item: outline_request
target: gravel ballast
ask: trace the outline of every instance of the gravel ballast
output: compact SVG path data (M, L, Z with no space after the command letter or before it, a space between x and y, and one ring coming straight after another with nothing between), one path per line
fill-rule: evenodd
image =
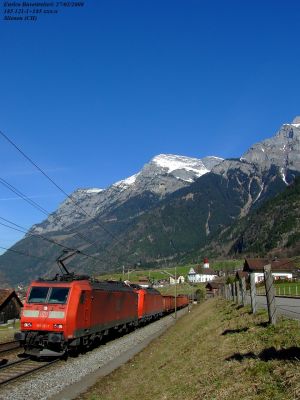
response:
M175 322L174 317L170 315L159 320L122 337L110 342L76 358L69 357L67 361L62 361L34 375L15 382L1 388L0 397L1 400L23 400L26 398L33 400L42 400L54 398L57 400L69 400L74 398L86 390L96 382L99 377L106 375L127 361L140 351L147 346L149 342L160 335ZM176 313L180 316L187 312L187 308Z

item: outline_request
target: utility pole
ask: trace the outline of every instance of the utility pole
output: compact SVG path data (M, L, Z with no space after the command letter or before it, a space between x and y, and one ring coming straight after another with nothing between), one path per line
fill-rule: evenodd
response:
M177 266L175 266L175 319L177 319Z
M125 268L123 264L122 269L122 279L124 283L125 277Z

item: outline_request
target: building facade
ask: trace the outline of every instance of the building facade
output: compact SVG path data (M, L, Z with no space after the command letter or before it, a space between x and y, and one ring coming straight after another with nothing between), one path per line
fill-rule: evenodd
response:
M0 289L0 324L7 323L8 320L19 319L22 305L22 303L14 290L6 289Z
M188 281L192 283L201 283L208 282L213 280L218 276L217 272L213 270L210 268L208 259L204 259L203 266L198 265L196 268L190 268L188 275Z
M243 271L251 274L253 273L255 277L255 283L263 282L264 278L264 266L271 264L271 268L272 274L275 280L283 279L292 280L295 274L296 267L293 260L289 259L275 259L271 261L265 259L261 259L258 258L254 259L245 259Z

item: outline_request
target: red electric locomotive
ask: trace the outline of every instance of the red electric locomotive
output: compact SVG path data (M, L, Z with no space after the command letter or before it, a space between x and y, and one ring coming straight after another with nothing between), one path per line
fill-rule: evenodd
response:
M121 330L138 325L138 296L132 288L121 282L103 282L91 281L86 277L80 277L65 275L58 280L38 280L33 282L29 288L21 316L21 331L16 334L15 338L21 341L25 349L25 353L36 356L60 356L66 353L68 349L78 349L89 346L94 343L101 340L102 336L108 334L110 330Z
M27 354L39 357L46 356L62 356L71 351L76 351L87 348L100 342L103 336L112 331L122 332L160 317L165 313L172 312L175 307L175 298L171 296L163 296L156 290L152 288L142 288L136 285L129 286L122 282L93 280L86 276L78 276L74 274L70 274L62 262L77 252L57 259L58 264L66 273L51 280L40 279L33 282L29 288L24 306L21 313L21 332L15 333L15 339L20 341ZM180 308L188 304L188 296L178 296L176 306Z

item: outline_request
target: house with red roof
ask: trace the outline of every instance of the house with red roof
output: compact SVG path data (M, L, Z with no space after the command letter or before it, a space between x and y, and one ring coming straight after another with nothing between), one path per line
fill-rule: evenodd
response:
M264 269L263 269L265 265L271 264L271 268L272 274L275 280L282 279L287 279L291 280L295 275L297 269L293 260L289 259L275 259L271 261L267 259L257 258L252 259L249 258L245 259L243 271L249 273L249 274L254 273L255 279L255 283L258 283L264 280Z

